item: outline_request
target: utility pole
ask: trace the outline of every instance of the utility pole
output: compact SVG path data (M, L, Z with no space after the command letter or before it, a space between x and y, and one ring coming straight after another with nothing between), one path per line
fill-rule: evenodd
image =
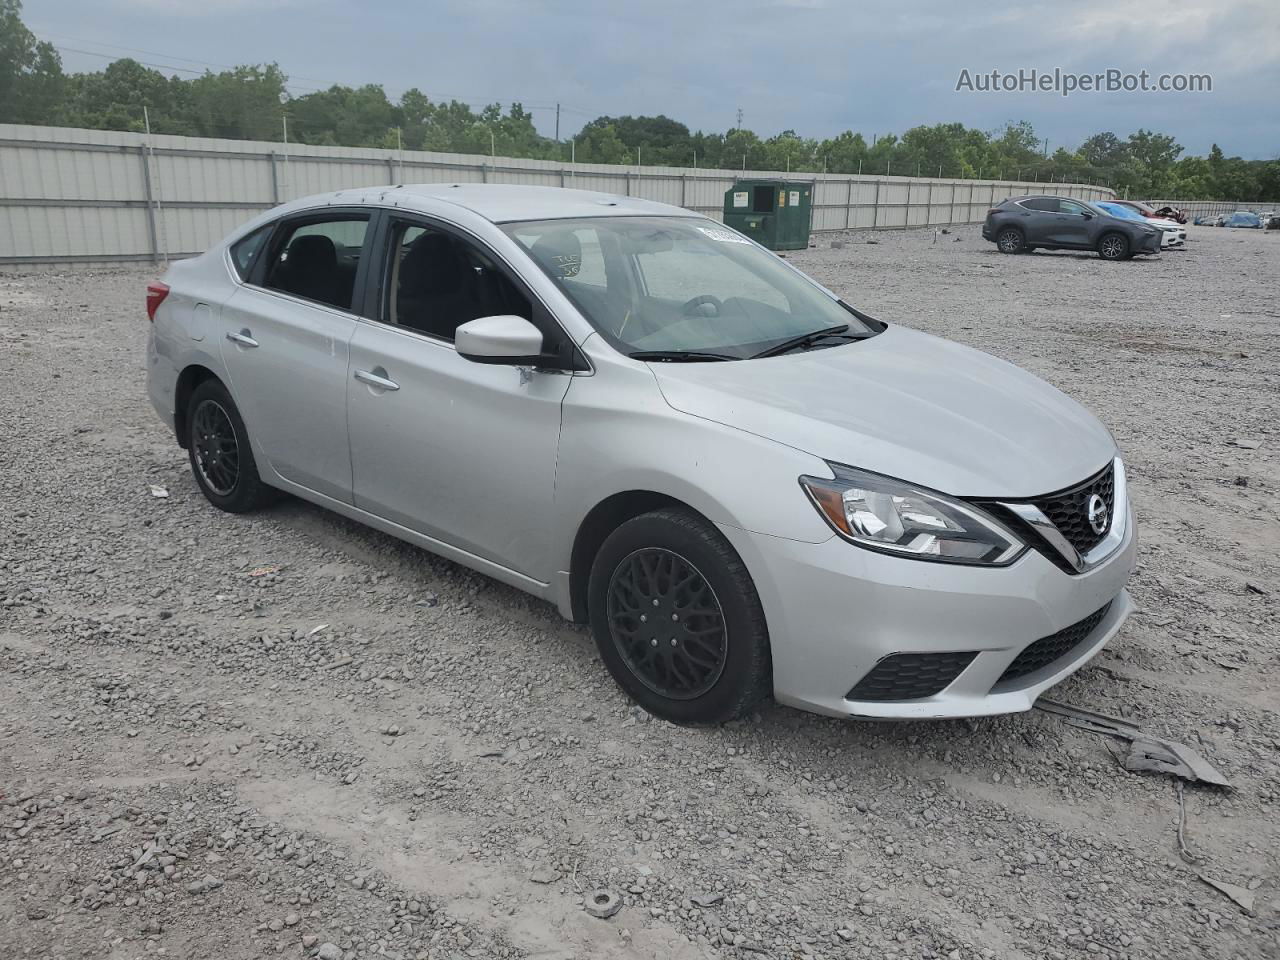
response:
M161 208L159 168L157 164L157 174L155 180L154 197L153 230L157 231L153 239L158 241L164 264L168 265L167 244L165 237L163 216ZM147 166L146 174L148 193L151 193L151 180L150 167L155 158L154 146L152 141L148 107L144 103L143 108L146 137L146 152L150 154L149 158L144 155L144 162Z
M494 133L491 127L490 129L491 147L491 158L496 157L496 143Z
M286 191L290 184L288 163L289 159L288 145L287 114L282 114L283 149L284 184Z
M558 143L560 139L560 114L561 106L557 102L555 110L555 139Z

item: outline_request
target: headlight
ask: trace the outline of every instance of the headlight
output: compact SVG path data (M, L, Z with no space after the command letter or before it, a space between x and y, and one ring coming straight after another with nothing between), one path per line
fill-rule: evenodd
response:
M840 536L860 546L884 553L927 560L978 565L1008 565L1027 548L1012 532L976 508L955 499L904 482L838 464L829 464L835 475L834 480L802 475L800 482L817 509Z

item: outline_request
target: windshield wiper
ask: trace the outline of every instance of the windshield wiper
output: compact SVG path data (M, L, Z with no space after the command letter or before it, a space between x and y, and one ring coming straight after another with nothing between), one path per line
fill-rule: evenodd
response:
M742 358L718 353L698 351L655 350L649 350L629 353L630 358L645 361L672 362L732 361Z
M852 340L866 339L869 334L851 333L848 324L840 324L784 340L751 356L750 359L754 359L774 356L806 348L824 339L831 337L843 336Z

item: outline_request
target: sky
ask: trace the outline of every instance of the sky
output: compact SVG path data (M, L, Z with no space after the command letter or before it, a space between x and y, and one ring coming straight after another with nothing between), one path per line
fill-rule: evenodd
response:
M696 130L725 131L738 123L766 137L787 129L821 139L849 129L866 135L902 132L915 125L951 122L993 131L1012 121L1029 120L1050 146L1074 148L1090 134L1109 130L1123 137L1140 127L1174 135L1190 154L1204 154L1217 142L1227 154L1256 159L1280 157L1280 0L1178 0L1137 4L1110 0L1023 0L1015 4L922 0L843 2L837 0L189 0L25 0L23 18L34 33L59 47L67 70L96 70L120 55L187 71L275 61L288 75L294 96L334 84L380 83L393 99L414 85L433 99L526 104L542 134L555 134L555 103L560 103L562 137L600 115L666 114ZM1137 74L1209 74L1211 92L1078 92L1066 98L1057 93L956 91L960 76L1034 69L1089 74L1111 69Z

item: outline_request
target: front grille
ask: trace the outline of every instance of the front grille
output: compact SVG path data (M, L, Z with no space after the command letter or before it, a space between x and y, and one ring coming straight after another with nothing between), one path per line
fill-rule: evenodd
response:
M1083 556L1104 539L1114 519L1114 464L1109 464L1102 471L1076 487L1032 501L1048 518L1079 553ZM1100 496L1106 506L1107 522L1101 533L1094 532L1088 518L1088 503L1094 494Z
M976 652L955 652L951 653L901 653L889 655L877 663L846 695L847 700L880 701L913 700L932 696L942 691L963 671L976 656Z
M1108 603L1099 610L1078 622L1053 634L1035 641L1026 647L1012 662L1000 677L998 683L1014 680L1041 669L1068 655L1072 650L1089 637L1106 615L1112 604Z

